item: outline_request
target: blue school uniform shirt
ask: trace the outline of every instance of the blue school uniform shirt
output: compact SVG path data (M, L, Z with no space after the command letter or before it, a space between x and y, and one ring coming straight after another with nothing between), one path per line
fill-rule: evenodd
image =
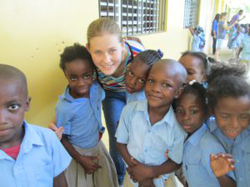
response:
M183 162L182 166L183 172L187 180L189 187L220 187L220 185L210 166L210 154L225 153L225 151L223 147L220 143L209 131L205 123L200 128L187 139L184 145ZM231 178L235 179L233 172L231 172L228 174Z
M131 156L132 156L140 162L147 165L152 166L157 166L163 164L167 159L164 155L168 149L169 151L168 157L175 162L179 164L182 162L183 147L184 139L186 138L186 134L177 122L172 106L163 118L152 126L149 119L148 108L147 100L128 103L124 108L122 112L119 124L117 130L116 134L117 142L123 144L127 144L127 148ZM157 187L164 185L164 181L155 179L154 182ZM167 179L169 174L167 174L162 178Z
M53 179L64 171L68 166L70 164L71 158L56 136L54 132L48 129L23 122L23 126L25 132L17 159L15 160L9 156L4 152L0 149L0 187L53 187Z
M241 59L246 60L248 60L249 62L250 58L250 36L248 33L244 34L244 38L243 36L241 42L240 47L243 48L241 54Z
M250 124L241 134L236 137L236 139L228 139L221 131L216 124L215 118L213 116L209 121L209 129L216 137L221 143L225 149L227 153L232 154L235 161L235 175L236 179L237 187L249 187L250 185L250 133Z
M200 52L201 50L199 46L201 41L200 37L198 35L194 34L193 37L192 44L192 48L190 49L194 52Z
M67 87L65 93L60 96L56 108L56 121L57 127L63 126L65 130L63 133L67 136L70 143L85 149L91 148L97 145L99 140L99 132L104 133L104 127L102 126L101 115L101 103L105 96L105 94L103 90L97 82L94 82L90 89L90 98L79 98L75 99L70 95L69 91L69 87Z
M142 91L133 93L132 94L128 93L127 94L126 96L127 98L126 102L127 104L135 101L144 100L146 99L146 97L144 89Z

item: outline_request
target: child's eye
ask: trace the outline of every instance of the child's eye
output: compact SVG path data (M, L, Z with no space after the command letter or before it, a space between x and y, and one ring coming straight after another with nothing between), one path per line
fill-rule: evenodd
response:
M196 73L192 72L188 71L188 73L187 71L188 75L192 75Z
M143 84L145 83L145 80L143 79L139 79L138 81Z
M131 77L133 77L133 73L130 71L128 71L128 75Z
M176 113L177 113L181 114L182 112L182 110L178 108L176 109Z
M239 119L244 120L248 120L249 119L249 115L243 115L239 117L241 118Z
M82 77L84 78L82 79L87 80L91 78L91 74L87 74Z
M72 81L76 81L78 79L75 77L70 77L71 82Z
M190 110L190 114L192 114L190 115L198 113L198 110Z
M15 110L19 109L20 105L16 104L12 104L8 106L8 110L11 111L17 111Z
M171 87L171 85L167 83L163 83L163 87Z
M229 117L228 115L221 115L221 118L226 119L230 118Z
M154 80L150 79L148 79L149 84L150 83L154 83Z

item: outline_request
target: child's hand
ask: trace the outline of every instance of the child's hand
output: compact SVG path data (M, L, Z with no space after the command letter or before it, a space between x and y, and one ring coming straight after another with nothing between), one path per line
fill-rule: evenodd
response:
M153 179L149 179L151 178L144 180L139 183L139 187L155 187L154 182L153 184Z
M135 159L133 158L131 158L131 160L134 164L136 166L131 167L130 166L127 170L129 174L131 179L135 182L140 182L150 178L150 171L151 173L150 167L147 166L141 163Z
M168 157L169 153L169 149L167 149L164 155L166 159L169 159L169 155Z
M210 165L212 170L216 177L218 177L222 176L235 169L234 164L234 160L233 160L231 155L230 154L220 153L218 154L211 154L210 157Z
M80 160L78 160L78 161L84 169L87 174L92 174L96 171L102 167L96 163L94 162L99 159L97 156L81 156Z
M56 126L54 122L52 122L49 124L49 128L54 131L59 139L60 141L62 138L63 133L64 129L63 126L62 126L58 128Z

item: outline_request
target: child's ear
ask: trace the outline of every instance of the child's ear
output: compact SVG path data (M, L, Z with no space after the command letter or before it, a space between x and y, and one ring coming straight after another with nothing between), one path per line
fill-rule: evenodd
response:
M27 97L26 104L25 112L26 111L28 111L30 107L31 97Z
M175 93L175 98L174 96L175 99L179 98L182 93L183 93L184 89L184 87L182 86L179 88L178 89Z

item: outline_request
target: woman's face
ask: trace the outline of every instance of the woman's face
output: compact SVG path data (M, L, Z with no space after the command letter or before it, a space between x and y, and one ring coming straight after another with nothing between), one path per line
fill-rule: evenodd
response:
M88 45L88 49L92 57L94 63L100 70L100 71L106 75L111 75L115 73L122 61L125 56L123 54L124 48L125 50L124 43L120 41L118 36L114 34L109 34L107 33L102 35L94 37L90 40Z

